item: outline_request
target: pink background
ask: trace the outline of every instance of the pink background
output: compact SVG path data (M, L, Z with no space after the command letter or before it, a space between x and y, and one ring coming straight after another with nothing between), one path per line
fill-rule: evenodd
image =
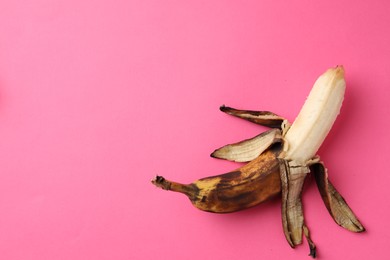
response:
M280 200L276 199L252 209L232 214L219 215L197 211L183 195L158 190L149 182L157 173L173 180L188 183L199 178L235 169L239 164L212 159L208 156L215 148L256 135L266 129L225 115L217 109L222 104L254 110L271 110L293 121L316 78L328 68L341 63L346 68L347 91L341 114L319 153L329 169L330 178L369 231L362 234L350 233L337 226L326 211L312 179L304 192L305 216L317 246L320 259L345 259L386 258L390 239L389 174L386 165L390 151L389 129L390 75L390 1L295 1L270 0L264 1L169 1L127 0L114 1L26 0L25 1L0 1L0 258L8 260L25 259L73 259L307 259L308 249L306 244L292 250L282 234Z

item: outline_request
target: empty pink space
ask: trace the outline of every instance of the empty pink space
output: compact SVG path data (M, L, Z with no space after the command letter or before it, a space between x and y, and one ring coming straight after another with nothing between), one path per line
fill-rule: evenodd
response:
M303 194L305 218L317 245L319 259L385 259L387 255L390 208L388 188L390 178L386 168L390 151L389 129L390 73L390 5L388 1L177 1L38 0L0 1L0 260L65 260L195 259L309 259L306 243L292 250L283 236L280 197L251 209L231 214L213 214L196 210L185 196L157 189L149 181L157 174L185 183L204 177L233 170L242 164L213 159L208 155L220 146L252 137L267 129L220 113L218 107L223 104L244 109L273 111L293 121L317 77L330 67L342 64L346 71L347 90L340 116L319 152L329 171L329 177L367 229L365 233L357 234L349 232L336 225L327 212L313 179L309 179Z

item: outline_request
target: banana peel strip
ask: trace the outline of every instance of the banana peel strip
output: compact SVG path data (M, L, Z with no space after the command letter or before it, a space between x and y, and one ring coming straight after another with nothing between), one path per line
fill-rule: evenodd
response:
M322 162L310 166L311 170L314 176L320 193L325 205L329 212L332 217L337 224L346 229L353 232L361 232L365 231L365 229L350 208L343 197L339 193L328 179L328 175L327 170Z
M276 114L269 111L261 111L245 110L241 110L233 108L224 105L220 107L221 111L233 116L244 119L253 123L272 128L277 128L281 129L282 125L284 121L286 122L288 121L284 118Z
M298 166L293 162L279 159L280 165L281 190L282 192L282 220L283 230L287 241L292 248L302 243L302 234L304 234L309 245L310 251L309 255L315 258L316 256L316 247L313 241L311 240L309 231L304 221L303 210L301 196L303 187L306 177L309 172L309 168L305 166Z
M273 144L282 141L282 135L280 129L271 129L256 136L252 138L248 139L235 143L226 145L220 148L215 150L211 155L211 157L233 161L238 162L248 162L253 160L261 154Z

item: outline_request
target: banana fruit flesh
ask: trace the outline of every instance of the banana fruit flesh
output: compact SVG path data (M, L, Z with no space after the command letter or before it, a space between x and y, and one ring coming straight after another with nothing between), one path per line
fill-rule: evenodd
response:
M286 152L285 159L295 161L304 164L309 160L313 158L330 130L340 110L343 101L346 84L344 78L344 70L342 66L337 68L328 70L317 79L306 101L297 117L285 136L286 144L288 144L288 148Z
M324 203L330 214L337 224L346 229L353 232L361 232L365 230L363 226L342 197L328 179L328 173L323 163L316 154L338 115L343 101L345 89L344 70L342 66L329 69L317 79L298 116L292 125L286 119L268 111L240 110L229 107L223 106L219 110L226 113L272 129L252 138L237 143L224 146L214 151L211 156L215 158L247 163L236 170L223 174L200 179L190 184L183 184L167 180L161 176L156 176L151 183L163 189L183 193L188 197L194 206L201 210L218 213L228 213L252 207L280 194L282 201L282 220L283 230L287 241L292 248L302 243L302 237L305 236L310 248L310 256L316 258L316 247L311 239L309 230L304 220L301 197L303 185L308 174L313 174Z

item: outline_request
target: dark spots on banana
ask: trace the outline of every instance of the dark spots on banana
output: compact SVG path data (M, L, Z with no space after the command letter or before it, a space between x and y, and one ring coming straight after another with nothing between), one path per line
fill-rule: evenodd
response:
M223 175L222 181L230 181L240 177L241 176L241 172L239 171L231 171L233 172L229 172Z
M250 201L250 197L253 197L253 193L251 192L242 192L237 194L232 192L226 191L222 193L219 193L218 195L218 199L222 201L233 201L237 202L241 201L245 201L245 202L249 199Z
M221 180L221 182L227 182L236 178L240 177L241 173L240 171L233 171L220 175L216 176L212 176L200 179L202 181L213 180L217 177L219 177Z
M188 197L190 200L194 202L194 201L198 200L199 192L199 188L194 184L190 184L185 186L185 193Z

